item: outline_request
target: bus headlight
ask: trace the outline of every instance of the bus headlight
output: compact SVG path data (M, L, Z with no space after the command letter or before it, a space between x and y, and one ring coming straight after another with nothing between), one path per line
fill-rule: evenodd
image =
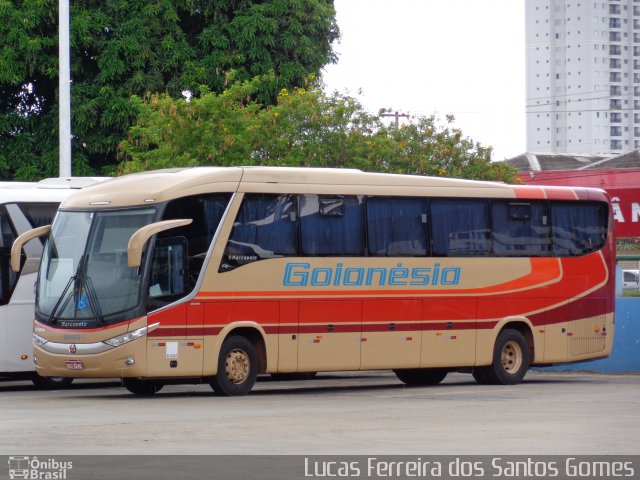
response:
M123 345L143 336L144 336L159 327L159 323L155 323L155 324L137 329L137 330L113 337L102 342L113 347L117 347Z
M34 345L39 347L49 342L45 339L34 333L33 334L33 341Z

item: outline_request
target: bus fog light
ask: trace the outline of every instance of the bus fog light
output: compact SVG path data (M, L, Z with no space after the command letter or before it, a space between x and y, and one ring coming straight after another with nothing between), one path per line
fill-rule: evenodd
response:
M125 361L125 365L128 367L130 367L134 365L135 364L135 360L134 357L127 357Z

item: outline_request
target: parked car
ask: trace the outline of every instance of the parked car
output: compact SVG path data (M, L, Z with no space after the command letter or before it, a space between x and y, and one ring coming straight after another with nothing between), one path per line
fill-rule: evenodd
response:
M640 270L635 269L633 270L623 270L623 290L640 290Z

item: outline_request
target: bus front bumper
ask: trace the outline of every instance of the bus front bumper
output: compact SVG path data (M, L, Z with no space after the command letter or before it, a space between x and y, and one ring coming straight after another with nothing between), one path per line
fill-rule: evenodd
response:
M137 377L146 375L146 338L142 337L120 346L113 347L100 343L85 344L59 343L49 342L42 346L34 345L34 359L36 371L40 376L51 377L94 378Z

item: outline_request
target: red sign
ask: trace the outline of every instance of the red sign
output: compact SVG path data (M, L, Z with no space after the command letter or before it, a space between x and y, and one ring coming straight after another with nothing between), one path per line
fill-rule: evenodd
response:
M635 189L606 189L611 197L613 214L616 225L616 237L640 237L640 186Z

